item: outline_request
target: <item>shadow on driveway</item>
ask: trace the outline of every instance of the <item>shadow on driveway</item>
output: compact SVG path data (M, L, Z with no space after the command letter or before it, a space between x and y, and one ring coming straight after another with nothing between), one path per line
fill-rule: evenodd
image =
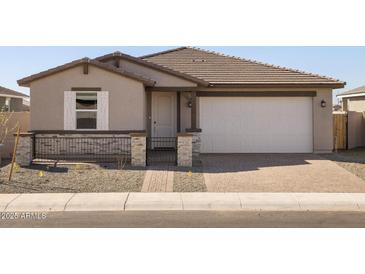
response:
M323 159L320 156L312 154L281 154L276 154L202 154L201 158L204 168L204 172L209 173L233 172L252 171L267 167L275 167L303 165L311 165L310 160L319 160Z

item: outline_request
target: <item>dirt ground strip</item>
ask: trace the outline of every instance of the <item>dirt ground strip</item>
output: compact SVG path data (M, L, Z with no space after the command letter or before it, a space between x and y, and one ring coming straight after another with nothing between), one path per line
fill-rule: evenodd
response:
M357 148L359 149L355 149L346 151L340 151L336 153L324 155L322 155L326 158L335 162L340 166L357 176L365 180L365 148Z
M0 193L24 193L47 192L59 193L60 192L137 192L141 191L145 170L128 168L124 167L121 171L115 164L106 164L102 165L96 164L76 164L72 165L58 165L56 168L51 165L33 165L28 168L24 168L16 167L13 176L12 181L8 182L8 176L10 165L3 166L0 170Z
M204 182L203 168L201 164L198 164L197 166L190 168L179 168L175 170L173 191L176 192L206 192L207 188Z

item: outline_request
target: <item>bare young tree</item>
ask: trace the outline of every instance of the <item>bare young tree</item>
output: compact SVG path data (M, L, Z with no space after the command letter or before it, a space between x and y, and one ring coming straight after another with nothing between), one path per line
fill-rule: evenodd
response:
M13 125L10 125L10 121L12 116L12 113L10 112L6 112L4 108L0 109L0 144L3 144L6 138L9 134L14 133L16 129L18 126L18 122Z

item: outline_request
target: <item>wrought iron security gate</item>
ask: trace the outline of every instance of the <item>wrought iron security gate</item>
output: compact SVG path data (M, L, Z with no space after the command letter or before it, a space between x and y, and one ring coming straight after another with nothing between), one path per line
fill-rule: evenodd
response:
M156 165L161 164L166 165L176 165L177 159L177 137L147 137L147 165Z

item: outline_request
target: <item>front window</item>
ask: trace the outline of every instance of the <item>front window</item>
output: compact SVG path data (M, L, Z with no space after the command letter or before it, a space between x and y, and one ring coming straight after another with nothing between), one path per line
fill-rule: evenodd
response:
M97 129L97 93L77 93L76 96L76 128L79 129Z

